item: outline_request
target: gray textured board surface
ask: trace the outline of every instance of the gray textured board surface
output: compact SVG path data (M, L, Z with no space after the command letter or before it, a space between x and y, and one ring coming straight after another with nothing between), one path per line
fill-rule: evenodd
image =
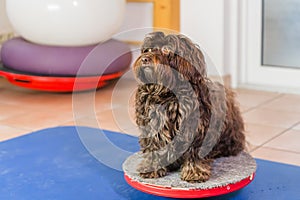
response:
M142 154L139 152L134 154L127 158L123 165L123 169L125 174L132 180L137 181L143 184L153 185L163 187L170 187L174 189L211 189L217 187L227 186L227 185L236 183L252 175L256 170L256 163L254 159L247 152L243 152L236 156L219 158L214 161L212 171L212 175L209 180L203 183L189 183L180 179L180 171L172 172L168 173L165 177L154 179L145 179L140 177L136 169L138 165L142 160Z

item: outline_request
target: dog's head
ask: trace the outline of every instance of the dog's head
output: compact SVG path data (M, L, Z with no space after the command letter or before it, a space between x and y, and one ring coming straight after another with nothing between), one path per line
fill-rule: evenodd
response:
M206 77L206 69L204 56L198 46L193 43L190 39L182 35L173 35L175 34L166 35L161 32L154 32L147 35L146 36L142 45L141 54L135 62L133 68L136 79L140 82L145 84L150 83L162 84L168 87L176 87L176 81L181 80L192 82L196 81L202 78Z

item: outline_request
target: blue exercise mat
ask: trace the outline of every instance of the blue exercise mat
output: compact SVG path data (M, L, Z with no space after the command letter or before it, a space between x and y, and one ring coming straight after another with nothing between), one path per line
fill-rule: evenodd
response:
M166 198L149 195L136 190L127 184L123 176L123 172L119 170L121 165L124 160L126 155L139 150L138 141L136 137L130 136L109 131L102 131L98 129L83 127L57 127L39 131L21 137L6 141L0 143L0 200L43 200L47 199L64 200L70 199L74 200L78 199L83 200L107 200L114 199L119 200L126 199L141 200L153 199L157 200ZM287 199L289 200L300 199L299 185L300 175L300 167L256 159L258 167L254 181L244 188L236 192L208 199L228 200L226 199L281 200ZM114 161L110 163L103 163L98 160L105 159Z

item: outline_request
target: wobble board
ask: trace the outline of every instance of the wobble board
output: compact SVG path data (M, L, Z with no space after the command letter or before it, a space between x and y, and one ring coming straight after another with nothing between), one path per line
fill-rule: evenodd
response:
M201 183L189 183L180 179L180 171L172 172L163 177L155 179L145 179L140 177L136 169L139 163L142 162L142 157L141 153L136 153L131 156L124 162L123 167L125 179L129 185L143 192L160 196L176 198L200 198L216 196L236 191L244 187L254 180L256 168L256 162L247 152L243 152L236 156L219 158L214 161L213 165L212 176L208 181Z
M118 72L111 74L107 74L99 76L77 76L79 77L73 76L54 76L38 75L25 73L5 68L0 62L0 75L8 80L12 84L21 87L29 89L44 91L51 92L75 92L96 89L103 87L109 83L109 81L120 78L124 73L125 71Z

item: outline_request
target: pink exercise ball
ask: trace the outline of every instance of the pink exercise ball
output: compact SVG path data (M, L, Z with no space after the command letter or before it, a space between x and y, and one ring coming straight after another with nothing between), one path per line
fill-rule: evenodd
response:
M104 41L108 39L119 30L125 13L126 0L7 0L6 7L8 17L12 25L16 32L29 41L39 44L61 46L81 46L95 44Z

